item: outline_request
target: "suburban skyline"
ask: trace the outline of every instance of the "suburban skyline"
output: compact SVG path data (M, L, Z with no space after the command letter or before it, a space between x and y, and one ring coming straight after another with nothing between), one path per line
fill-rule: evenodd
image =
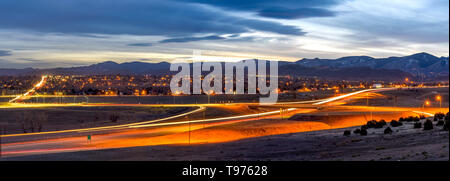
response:
M448 10L449 2L445 0L398 1L388 0L374 1L356 0L282 1L254 0L242 2L235 0L208 1L204 0L173 0L161 1L149 0L113 1L63 0L59 1L43 0L5 0L0 2L0 68L41 68L64 67L87 65L106 61L125 62L136 61L151 62L170 61L174 59L190 57L193 50L202 50L202 54L211 57L229 57L237 59L247 59L252 58L272 60L294 61L304 58L334 58L363 55L375 57L403 56L421 52L426 52L438 56L449 56L449 32Z

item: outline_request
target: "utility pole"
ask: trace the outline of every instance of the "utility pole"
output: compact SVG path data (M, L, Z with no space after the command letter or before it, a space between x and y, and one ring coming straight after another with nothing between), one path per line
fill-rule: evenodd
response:
M443 113L442 108L442 99L441 95L439 95L435 98L439 101L440 107L439 111L442 113Z
M2 143L2 139L3 131L4 130L3 125L0 125L0 158L2 158L2 145L1 147Z
M203 128L205 128L205 117L206 107L205 110L203 112Z
M368 108L369 106L369 99L368 95L370 94L366 93L366 103ZM373 120L373 111L374 110L370 109L371 120Z
M191 124L188 116L186 116L186 117L188 121L188 126L189 124L188 128L189 126L189 131L187 132L189 132L188 136L189 134L188 138L188 142L190 145L191 141Z

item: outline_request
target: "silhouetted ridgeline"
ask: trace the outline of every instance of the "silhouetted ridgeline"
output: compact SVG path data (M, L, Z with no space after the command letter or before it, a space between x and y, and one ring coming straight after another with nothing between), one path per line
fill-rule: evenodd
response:
M449 57L438 57L425 53L420 53L402 57L374 58L366 56L357 56L345 57L337 59L303 59L296 62L289 62L279 61L279 75L290 75L310 77L315 77L338 80L382 80L391 81L400 80L406 77L417 80L448 80L449 72ZM48 74L71 75L114 75L118 74L125 75L138 75L145 74L158 75L171 73L169 70L170 64L166 62L157 63L131 62L123 63L119 64L111 61L86 66L65 68L41 69L34 69L30 68L24 69L0 69L0 75L9 75L13 76L22 75Z

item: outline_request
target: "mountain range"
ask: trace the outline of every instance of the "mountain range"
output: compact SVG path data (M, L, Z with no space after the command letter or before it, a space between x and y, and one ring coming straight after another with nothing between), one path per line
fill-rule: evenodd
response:
M392 81L401 80L407 77L418 80L429 80L448 81L449 71L449 57L437 57L427 53L420 53L402 57L375 58L367 56L352 56L335 59L302 59L295 62L279 61L279 75L292 75L308 77L314 77L337 80L379 80ZM0 75L16 76L21 75L50 74L73 75L114 75L118 74L125 75L151 74L156 75L174 73L169 71L170 63L164 62L156 63L136 62L118 63L110 61L100 63L87 66L64 68L40 69L27 68L27 69L0 69Z

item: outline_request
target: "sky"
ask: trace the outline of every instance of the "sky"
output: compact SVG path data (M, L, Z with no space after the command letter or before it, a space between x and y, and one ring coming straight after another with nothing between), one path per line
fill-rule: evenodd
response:
M106 61L125 62L137 61L150 62L170 61L193 56L193 51L201 51L202 55L214 60L256 59L295 61L304 58L334 58L365 55L375 57L403 56L421 52L425 52L438 56L449 56L449 0L265 0L94 0L0 0L0 68L44 68L82 66Z

